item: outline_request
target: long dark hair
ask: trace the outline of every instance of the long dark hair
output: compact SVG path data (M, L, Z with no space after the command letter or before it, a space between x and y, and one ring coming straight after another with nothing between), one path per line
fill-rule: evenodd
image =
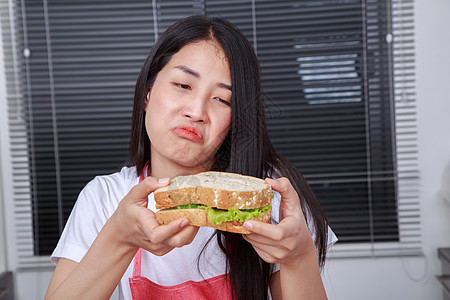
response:
M135 166L139 175L142 171L145 164L150 158L150 143L145 127L145 100L159 71L165 66L174 54L187 44L203 40L215 40L220 44L229 61L232 85L232 119L230 131L217 153L214 170L238 173L263 178L269 176L275 177L284 176L288 178L299 195L305 217L312 223L316 237L315 242L320 266L324 264L326 255L328 223L320 205L312 190L296 167L276 152L269 138L265 121L263 99L257 58L251 45L242 33L226 20L201 16L191 16L175 23L164 32L152 48L140 72L135 89L128 166ZM261 259L251 245L238 234L216 231L217 240L227 259L227 269L230 275L230 281L233 297L239 299L267 299L269 281L272 270L270 265Z

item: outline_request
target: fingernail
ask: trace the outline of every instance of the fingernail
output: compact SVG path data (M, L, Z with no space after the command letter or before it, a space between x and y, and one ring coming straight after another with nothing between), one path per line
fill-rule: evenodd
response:
M189 222L188 221L188 220L183 220L180 226L182 228L186 226L186 224L187 226Z
M271 184L276 182L275 181L275 180L271 178L266 178L266 181Z
M167 178L160 178L158 179L158 183L163 184L165 184L169 182L169 178L165 177Z
M253 228L253 224L249 222L244 222L243 226L248 230L252 230Z

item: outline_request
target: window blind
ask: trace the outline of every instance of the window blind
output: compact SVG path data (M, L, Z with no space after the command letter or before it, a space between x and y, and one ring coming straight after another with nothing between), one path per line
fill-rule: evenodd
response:
M394 73L392 82L394 96L395 116L397 163L397 177L398 181L397 194L397 204L399 208L399 219L400 253L407 255L421 254L420 203L419 195L420 181L418 162L417 106L416 102L415 77L414 0L394 0L391 2L392 8L391 31L388 36L389 41L392 37L393 47L392 53Z
M270 135L278 151L290 159L306 177L317 194L340 241L333 251L334 256L357 256L415 254L420 253L417 158L415 111L412 1L217 1L49 1L16 1L2 2L1 17L7 78L8 123L10 130L11 164L14 186L14 227L17 233L16 247L19 267L31 267L44 262L39 255L47 255L52 251L79 191L95 175L111 173L119 168L126 159L134 85L141 65L155 39L170 25L181 17L196 14L225 17L240 28L253 44L260 60Z
M390 68L387 54L390 46L377 38L386 32L386 3L378 1L374 7L365 6L365 1L304 1L293 4L271 3L258 7L257 24L263 28L258 41L259 54L262 60L263 76L267 92L282 108L282 114L270 122L272 137L278 150L292 161L306 177L323 205L331 223L341 242L358 242L369 243L383 241L394 241L398 240L397 217L394 190L392 142L393 141L389 95L389 76ZM271 27L272 23L278 24L276 28ZM284 33L286 28L290 29L288 34ZM280 56L278 49L284 49ZM280 64L284 72L279 72Z
M118 170L125 160L127 155L134 85L143 61L159 32L165 30L164 25L184 16L199 13L198 6L181 1L162 4L158 1L10 1L9 5L3 2L2 23L5 33L5 57L14 58L5 60L7 75L15 85L8 86L8 99L12 161L15 185L14 189L16 244L19 268L26 268L47 263L48 257L40 259L39 255L48 255L52 251L79 192L87 182L97 175L110 173Z

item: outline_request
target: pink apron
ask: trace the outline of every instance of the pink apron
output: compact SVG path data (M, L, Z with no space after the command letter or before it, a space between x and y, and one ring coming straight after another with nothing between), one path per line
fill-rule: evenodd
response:
M231 292L228 286L228 281L225 274L221 275L202 281L197 282L193 281L189 281L173 286L163 286L150 281L148 278L141 276L141 257L142 249L139 249L134 258L132 278L129 278L129 281L132 299L136 300L145 299L231 299ZM147 170L147 163L140 177L140 183L145 177L145 170Z

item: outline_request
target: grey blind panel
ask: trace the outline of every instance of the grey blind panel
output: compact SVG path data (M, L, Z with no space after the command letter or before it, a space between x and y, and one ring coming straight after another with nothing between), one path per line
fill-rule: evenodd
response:
M231 22L240 29L247 38L253 45L256 50L257 47L255 38L256 32L256 28L254 28L254 1L249 0L241 1L233 0L227 1L207 0L206 3L206 14L209 16L215 16L225 18Z
M156 0L157 5L154 11L157 16L157 34L159 35L163 33L167 28L181 18L196 14L202 14L204 11L204 5L203 1L190 1Z
M366 3L359 1L304 1L300 2L256 3L257 41L264 86L270 100L279 106L279 116L268 121L270 132L277 149L294 163L310 182L323 205L334 229L342 242L398 241L397 211L395 203L394 164L392 158L392 147L391 124L387 121L387 128L381 128L382 136L375 129L383 124L375 119L382 115L390 116L389 75L391 71L388 60L389 44L368 39L371 31L368 24L376 24L375 35L383 35L386 31L386 6L378 4L365 13L363 7ZM375 158L375 146L388 144L388 150L380 154L382 159ZM380 103L388 103L388 110L373 109ZM371 48L379 52L379 59L372 59ZM380 97L380 91L389 91ZM376 160L375 165L371 165L372 160Z
M51 1L45 2L25 1L19 12L23 12L24 33L23 40L32 55L23 61L22 72L29 74L27 99L29 103L27 107L28 125L33 132L30 142L31 168L36 171L32 176L32 194L35 207L34 223L35 253L48 253L52 250L77 196L83 186L96 175L110 173L118 169L126 160L134 86L140 67L154 40L153 3L146 1L127 3L120 1Z
M17 31L15 38L18 63L16 73L20 74L25 93L20 96L24 104L21 111L29 136L24 142L29 145L25 157L28 161L30 182L29 192L33 223L25 226L32 226L31 237L34 241L34 254L48 254L52 251L79 192L86 183L96 175L114 172L124 164L127 154L134 87L140 67L159 33L179 18L201 12L200 1L134 1L130 2L116 1L23 1L14 3L11 9ZM30 55L20 55L26 52Z
M396 113L395 120L397 138L396 142L398 179L398 198L400 226L400 238L402 242L408 245L403 252L414 253L421 253L420 208L420 201L419 197L420 185L418 168L417 123L417 112L415 86L414 25L414 1L410 0L401 1L397 0L392 2L392 28L391 33L393 38L394 76L393 80L395 109Z
M37 267L49 259L34 256L33 245L34 245L32 217L32 208L30 196L31 187L30 182L28 156L28 139L27 130L24 117L24 108L25 104L23 100L24 82L24 77L21 75L19 58L21 57L23 46L22 40L18 37L20 34L20 21L15 18L16 7L10 6L11 2L3 1L0 4L0 18L2 29L2 35L4 51L4 65L7 83L6 83L8 123L9 131L8 140L2 140L5 144L9 142L8 148L11 158L5 162L2 161L2 167L9 166L12 177L10 179L10 186L5 187L5 191L10 189L11 193L6 199L5 205L11 209L7 210L14 216L9 223L16 235L11 239L7 243L10 252L15 254L10 262L12 268L19 267Z
M259 57L269 119L268 124L272 140L278 151L290 159L308 179L323 205L333 228L340 239L340 243L361 244L359 255L391 255L401 247L417 251L417 244L404 241L403 224L409 222L408 217L403 217L408 208L398 204L400 180L397 171L397 159L403 160L395 150L399 141L404 139L395 122L396 109L394 95L399 92L391 86L394 74L392 46L386 39L392 29L391 7L385 1L239 1L231 3L227 1L207 1L207 13L226 17L238 25L253 43ZM349 248L343 248L339 255L356 255ZM241 19L246 8L247 23ZM411 49L411 45L402 44L403 49ZM409 14L403 10L400 15L404 18ZM414 231L419 226L414 218ZM395 17L393 22L404 22Z

